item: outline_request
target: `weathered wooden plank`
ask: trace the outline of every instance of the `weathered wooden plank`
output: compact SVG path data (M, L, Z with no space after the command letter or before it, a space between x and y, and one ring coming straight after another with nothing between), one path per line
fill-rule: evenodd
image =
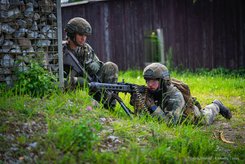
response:
M197 1L193 4L193 0L176 0L172 1L166 0L116 0L109 0L111 1L96 2L62 8L63 26L72 17L77 16L81 16L87 19L91 24L93 28L93 35L89 37L89 41L97 53L100 58L104 61L110 60L117 63L120 69L124 70L132 68L143 68L146 61L146 56L157 52L156 48L154 48L154 44L147 43L147 35L159 28L163 28L165 53L172 47L173 49L173 62L176 67L182 67L191 69L202 68L212 68L223 67L231 69L245 67L244 41L245 33L245 6L244 1L240 0L232 1L229 0Z

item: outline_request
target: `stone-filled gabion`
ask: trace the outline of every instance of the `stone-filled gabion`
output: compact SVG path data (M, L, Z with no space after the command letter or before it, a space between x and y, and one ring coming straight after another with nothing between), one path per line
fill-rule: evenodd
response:
M34 59L42 63L44 67L49 69L50 71L57 72L58 70L58 53L57 26L57 19L56 0L0 0L0 83L6 83L11 86L16 79L13 71L17 69L22 70L26 70L32 59Z

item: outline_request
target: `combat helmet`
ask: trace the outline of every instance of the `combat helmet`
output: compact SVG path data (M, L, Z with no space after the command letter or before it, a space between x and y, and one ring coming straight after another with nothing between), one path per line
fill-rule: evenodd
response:
M75 17L75 18L70 19L67 24L65 28L66 33L67 31L67 36L71 38L75 38L74 37L76 33L83 35L91 35L92 31L92 28L88 21L83 18L79 17Z
M145 67L144 72L143 70L143 75L145 79L157 79L170 80L170 77L169 72L167 68L167 67L160 63L153 63Z

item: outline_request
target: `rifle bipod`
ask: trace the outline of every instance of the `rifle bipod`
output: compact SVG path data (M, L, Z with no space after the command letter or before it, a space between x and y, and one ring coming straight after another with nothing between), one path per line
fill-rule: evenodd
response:
M118 101L118 102L129 117L132 119L131 113L132 114L134 114L124 103L122 100L117 94L113 93L112 94L111 96Z

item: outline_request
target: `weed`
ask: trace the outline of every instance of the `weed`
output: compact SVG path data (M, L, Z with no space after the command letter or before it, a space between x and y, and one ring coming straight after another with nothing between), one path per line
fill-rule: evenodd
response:
M67 120L62 120L58 125L57 123L56 127L52 127L53 130L52 133L49 133L50 139L54 142L56 147L61 150L63 151L63 153L69 152L78 153L79 151L83 151L91 149L98 139L97 135L96 134L100 128L100 124L92 120L88 119L87 120L83 119L80 119L76 122L71 122Z
M36 62L32 62L29 69L25 71L17 72L17 77L18 79L15 84L14 89L16 93L22 95L24 94L28 94L34 97L43 97L43 96L54 92L58 90L58 86L56 85L57 79L57 78L42 67L37 63Z

